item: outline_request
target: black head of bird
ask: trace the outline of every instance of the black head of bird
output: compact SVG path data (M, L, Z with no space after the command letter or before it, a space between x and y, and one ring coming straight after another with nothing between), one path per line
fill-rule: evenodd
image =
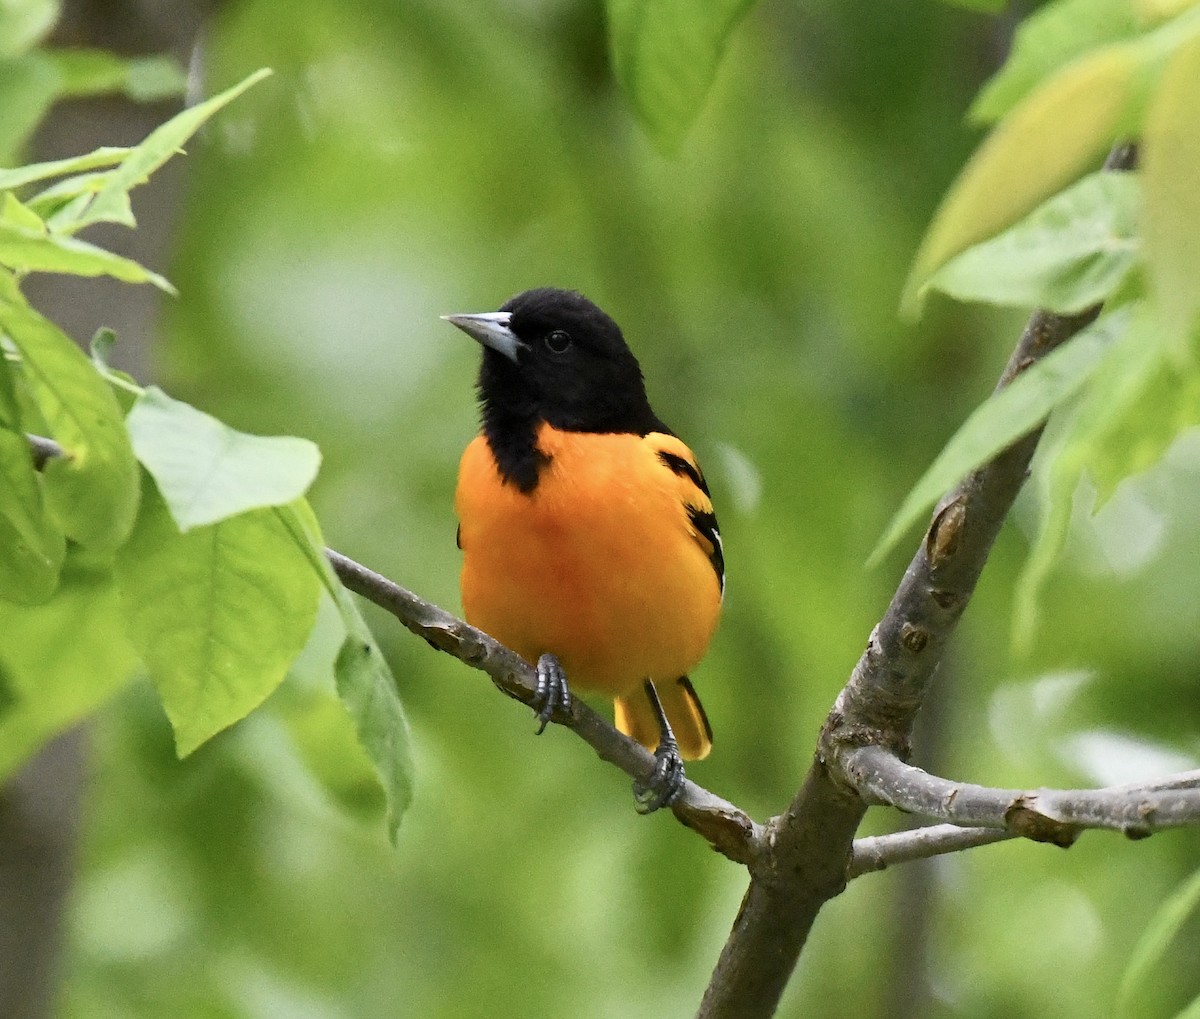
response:
M663 428L649 406L640 367L613 319L582 295L573 291L540 287L517 295L493 313L445 315L447 320L477 340L485 348L478 383L485 425L508 427L511 422L543 421L560 430L608 433L627 432L642 434Z

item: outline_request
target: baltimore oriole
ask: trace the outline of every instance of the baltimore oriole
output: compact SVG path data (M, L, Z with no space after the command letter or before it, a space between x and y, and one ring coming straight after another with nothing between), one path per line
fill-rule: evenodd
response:
M684 782L682 759L701 759L711 751L712 729L687 674L701 660L716 626L724 590L723 548L708 488L692 451L652 412L639 365L614 320L578 293L544 287L519 294L493 313L444 316L484 346L478 386L483 428L462 456L455 500L463 560L461 590L466 619L537 665L540 733L558 706L569 707L568 685L615 698L615 726L654 752L659 765L650 785L634 789L645 813L672 802Z

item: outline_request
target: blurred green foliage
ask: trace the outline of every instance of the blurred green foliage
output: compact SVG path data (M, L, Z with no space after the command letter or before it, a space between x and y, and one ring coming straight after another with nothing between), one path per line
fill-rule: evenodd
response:
M610 70L602 8L581 0L475 4L241 0L225 9L206 42L210 94L264 64L277 71L191 144L188 202L169 274L182 296L166 306L159 368L170 389L243 430L302 434L321 445L325 464L312 497L331 544L445 606L457 607L452 491L458 454L474 432L474 350L436 315L489 309L532 284L577 286L616 317L642 362L656 409L702 457L721 516L731 576L725 618L711 654L695 676L716 729L715 753L691 775L762 818L783 808L808 764L816 731L896 583L902 555L867 574L861 564L905 492L995 380L1021 321L934 301L920 328L899 324L894 311L925 222L976 140L961 117L1006 46L1006 26L966 10L932 5L760 4L733 34L712 94L673 157L644 137ZM529 713L377 613L370 615L410 709L419 786L395 851L376 822L359 825L313 779L289 683L277 703L177 763L167 722L143 686L125 692L94 725L93 779L62 1009L64 1017L684 1016L692 1013L736 910L746 877L665 816L636 817L624 781L559 730L534 741ZM1036 645L1015 661L1008 643L1013 586L1039 506L1033 485L1000 539L919 737L916 762L957 777L1005 785L1105 783L1190 765L1200 756L1197 634L1200 628L1200 445L1192 432L1146 475L1123 483L1094 517L1079 498L1063 566L1048 583ZM1200 857L1197 832L1165 833L1137 846L1092 833L1069 853L1014 843L858 880L822 915L780 1015L1081 1016L1106 1015L1140 931ZM1169 1017L1195 996L1200 927L1192 916L1143 988L1140 1015ZM881 811L868 817L871 832L901 823Z

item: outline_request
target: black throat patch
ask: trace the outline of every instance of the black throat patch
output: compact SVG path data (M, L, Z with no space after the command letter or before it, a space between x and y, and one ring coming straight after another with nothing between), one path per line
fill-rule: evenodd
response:
M551 463L551 458L537 446L537 429L540 422L538 418L532 417L521 420L509 420L502 423L489 420L484 423L483 432L500 474L504 482L515 484L523 494L529 495L536 489L543 469Z

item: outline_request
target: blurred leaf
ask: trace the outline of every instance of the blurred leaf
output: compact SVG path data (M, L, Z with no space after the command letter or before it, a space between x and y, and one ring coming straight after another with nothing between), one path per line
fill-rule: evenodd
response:
M186 87L186 73L172 57L159 55L144 57L126 58L103 50L66 49L46 51L45 55L54 62L62 77L62 95L73 98L100 94L123 93L136 102L154 102L182 95Z
M1145 248L1151 291L1158 305L1161 322L1179 347L1190 338L1200 312L1200 223L1200 125L1200 35L1181 46L1168 62L1145 122L1143 154L1145 197Z
M1002 117L1049 75L1072 60L1108 43L1114 43L1133 37L1139 33L1141 25L1128 0L1058 0L1039 9L1022 22L1016 31L1011 51L1002 69L988 81L974 102L967 116L974 123L994 122Z
M1191 7L1196 6L1200 0L1133 0L1132 6L1139 16L1147 21L1158 21L1174 17Z
M1064 314L1074 314L1109 297L1136 264L1138 253L1137 217L1140 185L1134 174L1102 171L1091 175L1052 198L1014 226L998 236L973 247L952 259L930 278L926 285L961 300L1052 310Z
M943 0L950 5L983 12L995 14L1001 13L1007 6L1008 0Z
M123 147L103 147L85 155L27 165L11 169L0 169L0 190L10 190L36 181L113 166L121 162L131 150Z
M1117 993L1116 1015L1145 1016L1144 1002L1152 995L1149 986L1152 970L1161 963L1168 949L1190 916L1200 908L1200 869L1164 901L1142 934L1134 948L1120 982Z
M135 530L117 557L116 572L130 638L145 662L175 731L178 754L182 757L257 707L278 685L305 644L315 621L320 584L289 531L272 510L256 510L181 535L160 495L148 484Z
M50 231L36 213L21 204L11 193L6 193L0 216L0 264L22 273L35 272L50 272L86 277L106 275L130 283L150 282L168 293L175 294L173 286L163 277L145 268L133 260L117 255L84 241Z
M60 6L58 0L5 0L0 6L0 62L22 55L34 47L50 32L58 18Z
M132 148L112 174L78 221L80 227L102 221L119 221L126 206L128 192L148 179L150 174L178 152L187 140L214 114L250 87L270 74L270 69L260 69L235 86L204 102L185 110L151 132L143 142Z
M1110 428L1107 441L1093 450L1088 462L1088 470L1097 486L1096 509L1107 502L1120 482L1149 468L1158 462L1183 431L1200 424L1200 376L1189 365L1182 376L1177 370L1173 359L1164 358L1144 381L1141 394L1123 426Z
M0 164L15 162L18 154L57 97L60 79L52 63L39 53L29 53L20 57L0 61Z
M311 562L334 601L346 630L346 637L334 665L338 693L354 722L359 741L371 759L387 794L389 837L395 844L401 820L411 802L413 786L413 764L411 754L411 734L399 695L397 684L352 595L344 587L326 558L319 525L307 502L301 500L278 511L299 545L305 548Z
M137 668L137 657L123 635L111 565L106 558L71 547L56 596L46 604L30 607L0 601L0 672L6 677L11 697L10 708L0 713L0 781L8 777L50 738L92 712L131 678Z
M959 252L1009 226L1047 197L1064 188L1111 146L1123 128L1140 77L1141 55L1131 44L1103 48L1069 65L1046 82L1011 112L982 144L947 193L922 242L905 287L901 308L907 316L918 312L930 274Z
M1113 343L1128 328L1129 310L1121 309L1102 318L1017 376L1010 384L998 390L973 412L909 493L868 560L868 567L876 565L908 530L947 491L973 469L979 467L1016 440L1041 425L1055 407L1081 389Z
M304 764L334 800L351 815L367 821L375 821L384 816L387 806L387 798L374 765L361 743L346 706L337 696L324 690L306 689L292 692L277 702L278 712Z
M345 591L339 606L350 630L335 663L335 671L338 693L354 721L359 741L375 763L388 792L388 828L390 840L396 841L400 822L412 799L413 770L411 758L411 735L393 677L349 593Z
M1039 594L1065 547L1072 511L1074 495L1083 471L1111 445L1113 438L1128 429L1140 434L1140 416L1146 407L1145 394L1163 360L1162 345L1154 342L1156 334L1148 306L1144 304L1124 308L1105 319L1127 312L1132 316L1123 335L1118 334L1093 373L1077 407L1067 421L1056 448L1047 455L1039 470L1043 475L1041 516L1037 536L1017 583L1014 601L1013 650L1025 654L1031 646L1036 630Z
M51 511L69 537L91 548L113 549L123 542L133 526L139 495L138 470L118 402L89 359L55 325L31 309L9 274L0 271L0 331L6 333L20 353L22 377L53 438L63 447L66 455L49 460L43 472L46 496Z
M610 40L616 75L645 127L658 143L669 149L676 147L700 113L734 28L751 7L754 0L713 0L699 5L686 0L606 0Z
M0 428L0 598L27 604L42 603L52 596L57 586L66 551L65 537L47 513L40 482L32 463L28 441L22 433Z
M317 475L321 453L311 441L290 436L262 437L242 433L151 386L138 398L126 420L135 453L152 475L180 531L216 522L252 509L288 504L302 496Z

